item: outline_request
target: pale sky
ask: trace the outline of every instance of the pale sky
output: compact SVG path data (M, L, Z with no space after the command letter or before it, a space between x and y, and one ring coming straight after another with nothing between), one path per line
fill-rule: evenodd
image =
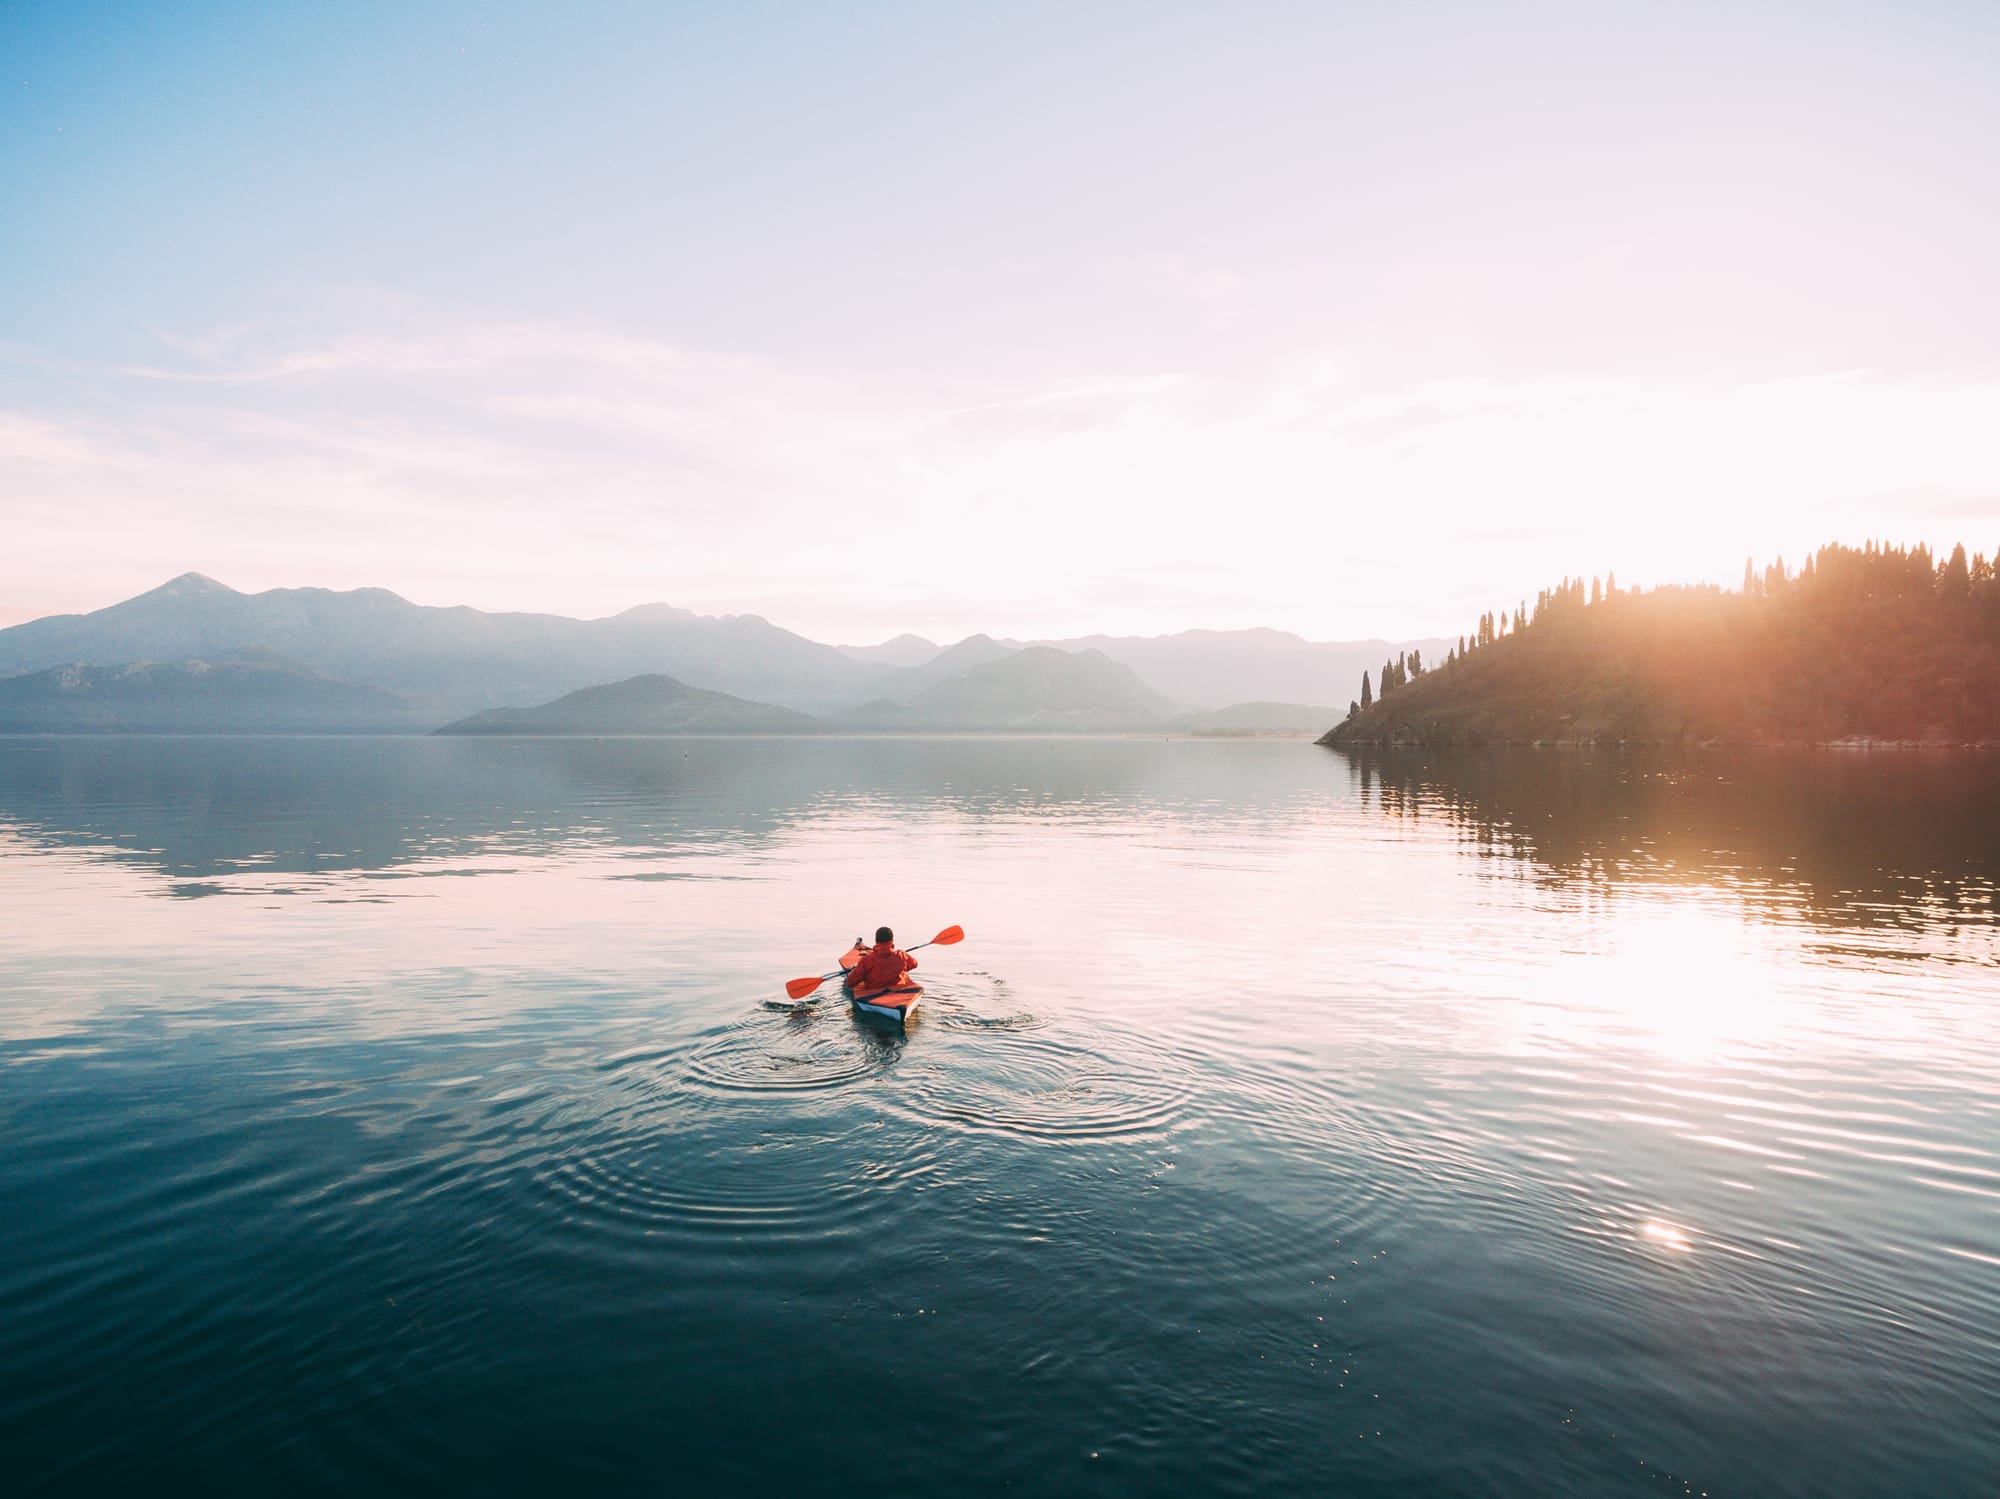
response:
M1616 571L1621 583L1740 578L1743 561L1872 537L2000 549L2000 8L1984 4L1104 5L35 5L0 12L0 622L108 604L192 568L239 587L385 585L418 601L600 615L647 601L765 616L821 639L1135 633L1266 624L1321 638L1454 634L1566 573Z

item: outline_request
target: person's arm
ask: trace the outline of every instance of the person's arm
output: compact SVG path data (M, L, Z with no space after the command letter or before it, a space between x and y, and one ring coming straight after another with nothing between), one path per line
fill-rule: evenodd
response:
M914 968L918 966L918 962L913 955L907 952L901 952L899 949L899 954L905 966L906 971Z

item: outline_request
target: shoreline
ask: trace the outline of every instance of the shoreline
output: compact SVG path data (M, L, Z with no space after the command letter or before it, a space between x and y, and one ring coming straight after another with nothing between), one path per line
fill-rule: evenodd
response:
M1824 749L1869 751L1948 750L2000 751L2000 739L1963 740L1946 737L1898 738L1852 735L1833 739L1782 737L1736 738L1602 738L1598 737L1482 738L1403 736L1361 738L1338 738L1332 732L1314 741L1317 746L1338 749L1402 750L1514 748L1533 749Z

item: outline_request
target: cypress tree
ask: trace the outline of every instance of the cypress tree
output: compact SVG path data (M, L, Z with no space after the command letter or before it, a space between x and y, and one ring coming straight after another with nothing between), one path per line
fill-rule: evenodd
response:
M1954 548L1947 562L1939 569L1938 593L1948 602L1963 603L1970 598L1970 569L1964 545L1960 542Z
M1364 670L1359 706L1364 711L1372 706L1373 698L1371 689L1369 673Z

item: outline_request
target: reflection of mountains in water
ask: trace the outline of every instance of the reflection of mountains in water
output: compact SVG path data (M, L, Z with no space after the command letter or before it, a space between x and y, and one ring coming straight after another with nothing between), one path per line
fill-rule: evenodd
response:
M817 737L680 740L614 739L0 738L0 820L31 840L110 851L186 881L255 869L267 874L385 870L440 859L594 849L656 855L764 847L805 821L843 812L872 817L1128 821L1136 817L1294 825L1310 803L1344 795L1321 752L1299 743L1260 745L1091 739L945 740Z
M1672 751L1487 750L1343 750L1353 785L1386 815L1403 820L1442 816L1481 844L1532 862L1556 879L1613 889L1621 883L1650 881L1721 886L1774 909L1806 900L1816 916L1852 925L1904 925L1919 908L1993 917L2000 902L2000 756L1964 751L1851 751L1820 749Z

